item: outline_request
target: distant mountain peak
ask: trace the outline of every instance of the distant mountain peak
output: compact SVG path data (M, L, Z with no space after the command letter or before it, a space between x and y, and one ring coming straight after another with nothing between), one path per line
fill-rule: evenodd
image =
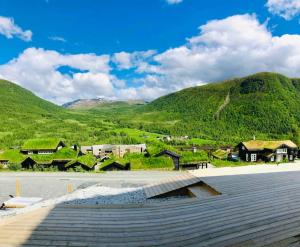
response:
M97 106L101 104L108 103L114 102L112 101L114 100L110 100L102 98L96 98L92 99L79 99L69 102L66 103L62 105L64 108L73 109L89 109Z
M145 104L145 101L141 100L135 100L121 101L103 98L99 97L100 98L88 99L79 99L66 103L62 105L64 108L73 109L91 109L105 104L109 104L117 102L124 102L130 104Z

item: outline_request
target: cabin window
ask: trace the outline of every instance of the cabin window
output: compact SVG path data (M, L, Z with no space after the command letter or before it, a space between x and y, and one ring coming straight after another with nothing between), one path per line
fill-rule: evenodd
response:
M248 155L248 153L246 153L246 161L248 161L249 160Z
M270 160L272 162L274 162L275 159L273 155Z
M290 161L293 161L293 155L290 155L289 158Z
M257 159L257 154L251 154L251 162L255 162Z
M287 148L280 148L282 149L277 149L277 153L287 153Z
M38 154L52 154L54 152L52 151L38 151Z

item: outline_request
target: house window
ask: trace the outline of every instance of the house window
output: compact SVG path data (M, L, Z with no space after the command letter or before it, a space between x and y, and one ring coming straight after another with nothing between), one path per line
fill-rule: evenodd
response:
M293 161L293 155L290 155L289 158L290 161Z
M257 159L257 154L251 154L251 162L255 162Z
M246 161L248 161L249 160L248 153L246 153Z
M275 160L274 156L272 156L270 160L272 162L276 161Z

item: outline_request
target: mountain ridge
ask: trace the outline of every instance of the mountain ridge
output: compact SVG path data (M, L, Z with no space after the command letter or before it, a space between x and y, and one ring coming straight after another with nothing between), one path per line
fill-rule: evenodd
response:
M0 128L0 146L17 145L24 139L33 137L46 136L68 137L76 135L76 140L81 140L83 134L85 141L91 138L97 139L100 131L95 132L93 128L111 128L109 127L100 127L106 125L116 128L131 128L155 133L182 136L186 135L203 139L218 140L231 143L249 139L254 135L261 139L292 139L300 145L300 79L287 77L276 73L263 72L248 76L181 90L161 97L149 103L134 101L113 101L104 103L100 100L101 104L91 108L83 108L79 111L63 108L38 97L31 92L15 84L4 80L0 80L0 116L2 120Z
M277 73L262 72L245 77L189 88L158 98L145 107L145 112L150 112L165 111L165 112L179 115L179 121L174 126L170 128L170 132L179 134L188 133L194 133L203 137L208 136L215 138L235 135L235 131L239 137L248 137L260 132L265 134L265 138L281 134L286 135L299 131L300 121L300 79L287 77ZM215 115L226 100L228 94L231 100L220 112L216 119Z

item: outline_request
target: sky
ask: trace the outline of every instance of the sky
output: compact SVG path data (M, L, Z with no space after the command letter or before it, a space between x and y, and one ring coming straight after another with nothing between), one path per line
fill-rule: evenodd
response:
M13 82L56 104L62 104L76 99L101 98L120 100L137 99L152 100L163 95L189 87L247 75L263 71L278 72L290 77L300 77L300 0L126 0L0 0L0 77Z

